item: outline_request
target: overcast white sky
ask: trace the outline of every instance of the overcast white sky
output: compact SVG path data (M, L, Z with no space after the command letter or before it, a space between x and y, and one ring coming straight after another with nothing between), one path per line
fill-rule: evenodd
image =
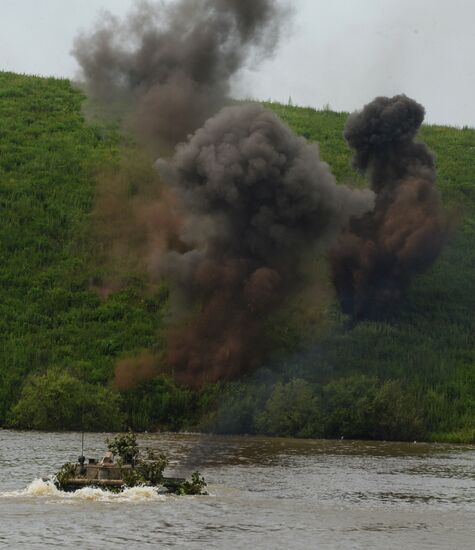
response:
M361 107L377 95L392 95L403 92L424 104L429 122L475 126L475 0L292 0L296 13L292 32L283 39L274 59L265 62L255 71L245 71L239 77L235 90L238 95L287 102L290 95L294 104L320 107L328 103L333 109L351 111ZM70 55L72 41L79 30L89 29L104 8L120 16L126 14L135 0L0 0L0 69L33 74L73 77L77 70L76 62Z

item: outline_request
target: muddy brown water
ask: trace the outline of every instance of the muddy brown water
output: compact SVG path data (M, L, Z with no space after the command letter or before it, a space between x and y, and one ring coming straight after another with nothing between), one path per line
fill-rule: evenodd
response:
M208 481L210 495L202 497L179 497L158 495L153 489L136 488L116 496L96 489L84 489L74 494L64 494L40 481L41 476L55 471L64 461L75 460L80 450L80 434L0 431L0 548L110 548L271 549L475 549L475 447L417 443L361 442L206 436L187 434L154 434L139 436L140 443L166 452L172 458L168 474L188 474L198 468ZM86 456L101 456L107 434L85 434Z

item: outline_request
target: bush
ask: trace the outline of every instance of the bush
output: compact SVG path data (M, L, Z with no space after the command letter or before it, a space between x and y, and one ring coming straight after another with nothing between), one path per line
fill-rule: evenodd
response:
M255 419L257 413L262 407L265 402L262 399L263 392L261 387L250 384L245 384L238 382L231 383L223 390L222 386L215 385L216 391L222 392L218 402L210 406L217 406L217 408L202 419L198 427L202 430L220 434L253 434L256 432ZM205 393L202 397L203 402L210 396Z
M124 419L119 407L120 403L120 397L117 392L105 387L87 383L76 378L66 371L51 368L44 374L31 376L24 385L19 400L11 409L8 420L8 425L13 428L47 430L58 430L117 431L123 427Z
M380 385L376 378L358 375L334 381L324 387L325 419L325 436L330 437L338 437L343 436L347 438L358 439L412 440L420 437L425 431L413 395L397 381L387 381Z
M370 438L371 426L374 414L374 402L377 391L377 379L360 375L350 377L337 380L328 384L323 388L325 423L325 436L332 438L343 436L349 438Z
M133 389L124 391L122 395L122 407L126 415L127 426L139 431L157 429L177 430L189 424L195 413L197 396L192 390L178 386L162 376L153 380L143 382Z
M402 441L418 439L424 435L424 428L415 399L411 393L406 389L404 389L399 381L387 381L381 386L376 395L374 403L374 415L373 417L374 425L372 429L371 437L375 439L392 440L398 440Z
M272 435L304 437L319 437L323 432L321 413L319 402L313 391L312 386L303 379L295 379L285 384L281 383L276 384L272 394L265 406L265 410L257 417L257 427L260 432Z

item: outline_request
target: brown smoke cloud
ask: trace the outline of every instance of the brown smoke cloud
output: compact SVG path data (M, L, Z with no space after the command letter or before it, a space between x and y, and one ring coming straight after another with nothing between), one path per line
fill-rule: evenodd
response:
M435 158L427 146L414 140L424 117L424 107L402 94L392 98L378 97L361 111L350 116L346 125L344 135L349 145L354 151L354 166L368 178L376 197L374 210L359 219L352 220L348 229L342 233L330 255L333 280L343 311L356 319L367 318L377 318L388 314L398 307L413 277L429 268L439 255L445 241L448 227L446 217L441 206L436 185Z
M160 373L157 366L157 361L153 354L146 353L138 357L124 359L118 362L115 369L114 378L114 382L117 388L123 391L133 388L142 382L156 378Z

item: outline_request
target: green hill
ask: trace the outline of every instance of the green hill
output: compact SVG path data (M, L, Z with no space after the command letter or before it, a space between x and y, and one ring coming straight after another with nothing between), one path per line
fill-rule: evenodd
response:
M417 279L401 312L389 323L362 323L348 330L333 301L321 308L310 346L307 328L301 330L290 309L271 321L276 352L266 366L253 375L238 382L213 385L200 392L180 388L167 379L156 379L120 395L111 383L116 360L150 348L160 349L160 331L168 310L167 287L150 288L134 269L122 273L122 289L102 299L93 288L106 269L99 259L104 245L95 235L91 220L99 171L119 166L121 154L132 145L108 124L87 124L80 111L84 98L68 81L0 73L0 425L44 429L115 429L127 424L141 430L162 426L173 429L196 428L217 431L309 436L403 439L420 438L459 441L475 441L475 183L475 130L424 125L420 138L434 150L438 159L439 185L444 202L456 221L450 242L433 270ZM295 131L320 144L321 154L340 182L362 181L350 168L351 153L341 137L347 114L269 104Z

